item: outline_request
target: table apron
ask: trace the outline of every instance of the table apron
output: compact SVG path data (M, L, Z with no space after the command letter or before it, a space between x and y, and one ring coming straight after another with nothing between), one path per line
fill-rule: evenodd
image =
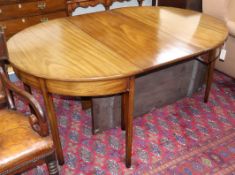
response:
M76 81L66 81L52 80L41 78L36 77L20 71L14 68L14 70L16 74L19 78L21 80L26 84L30 86L40 90L40 85L39 80L42 79L45 81L46 87L48 92L51 93L70 96L98 96L111 95L121 93L127 91L129 88L129 82L130 78L121 78L112 80L92 81L74 82Z
M49 92L58 94L62 95L81 96L96 96L111 95L124 92L127 91L129 85L129 78L124 78L122 79L110 80L100 81L80 82L64 82L56 81L46 80L46 84L48 91Z

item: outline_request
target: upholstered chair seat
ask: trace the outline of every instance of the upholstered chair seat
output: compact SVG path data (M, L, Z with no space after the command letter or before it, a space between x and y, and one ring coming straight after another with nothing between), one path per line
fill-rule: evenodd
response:
M41 137L38 133L33 130L29 122L28 117L16 111L7 109L5 110L0 110L0 116L1 120L0 125L0 168L1 172L5 172L12 169L19 169L23 167L27 164L29 164L37 160L44 158L53 153L54 149L53 148L53 144L52 140L49 136L45 137Z

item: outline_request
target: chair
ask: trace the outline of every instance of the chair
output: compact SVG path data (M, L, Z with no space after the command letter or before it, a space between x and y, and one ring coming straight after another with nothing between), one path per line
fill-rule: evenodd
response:
M42 109L37 101L28 93L20 89L10 82L6 74L5 63L6 60L3 55L7 55L6 46L4 42L0 42L0 75L2 82L2 89L4 90L8 105L8 108L0 109L0 175L17 174L34 167L45 162L47 165L50 174L56 175L59 174L58 170L57 163L53 141L49 135L48 129L47 122ZM34 111L34 113L28 116L16 111L16 107L14 103L14 100L12 95L13 93L18 95L26 100ZM5 41L4 39L3 32L0 32L1 41Z
M216 69L230 76L235 78L235 29L235 1L233 0L203 0L203 12L221 19L225 21L229 30L229 36L227 41L225 45L226 52L225 62L219 61L216 62Z

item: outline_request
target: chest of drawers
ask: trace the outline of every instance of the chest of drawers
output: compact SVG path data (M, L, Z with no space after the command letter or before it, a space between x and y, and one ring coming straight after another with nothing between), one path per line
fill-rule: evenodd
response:
M45 22L51 19L68 16L67 15L66 0L0 0L0 26L4 31L6 38L7 39L8 39L13 35L18 32L32 25L34 25L41 22ZM5 105L5 96L2 90L2 86L0 81L0 107ZM3 41L1 39L0 42L0 47ZM1 57L1 52L0 55Z
M67 16L66 4L66 0L1 0L0 3L0 25L4 29L5 33L7 39L13 35L21 30L30 26L41 22L45 22L51 19Z
M131 1L129 0L67 0L67 9L69 14L71 15L74 10L78 7L81 7L86 8L90 6L95 6L99 4L102 4L104 6L105 10L109 10L110 6L115 2ZM142 4L144 0L137 0L139 6L142 6Z

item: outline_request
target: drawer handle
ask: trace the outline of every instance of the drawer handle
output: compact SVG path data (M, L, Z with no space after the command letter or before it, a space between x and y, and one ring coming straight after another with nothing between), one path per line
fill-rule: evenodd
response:
M18 8L21 9L22 7L22 5L20 4L18 4Z
M26 22L25 18L23 18L21 19L22 23L25 23Z
M39 1L38 3L38 7L41 11L42 10L46 8L46 2L42 1Z
M44 17L40 19L41 22L44 23L42 22L47 22L49 19L46 17Z
M7 29L7 26L5 25L0 25L1 30L3 30Z
M0 15L2 13L2 9L0 9Z

